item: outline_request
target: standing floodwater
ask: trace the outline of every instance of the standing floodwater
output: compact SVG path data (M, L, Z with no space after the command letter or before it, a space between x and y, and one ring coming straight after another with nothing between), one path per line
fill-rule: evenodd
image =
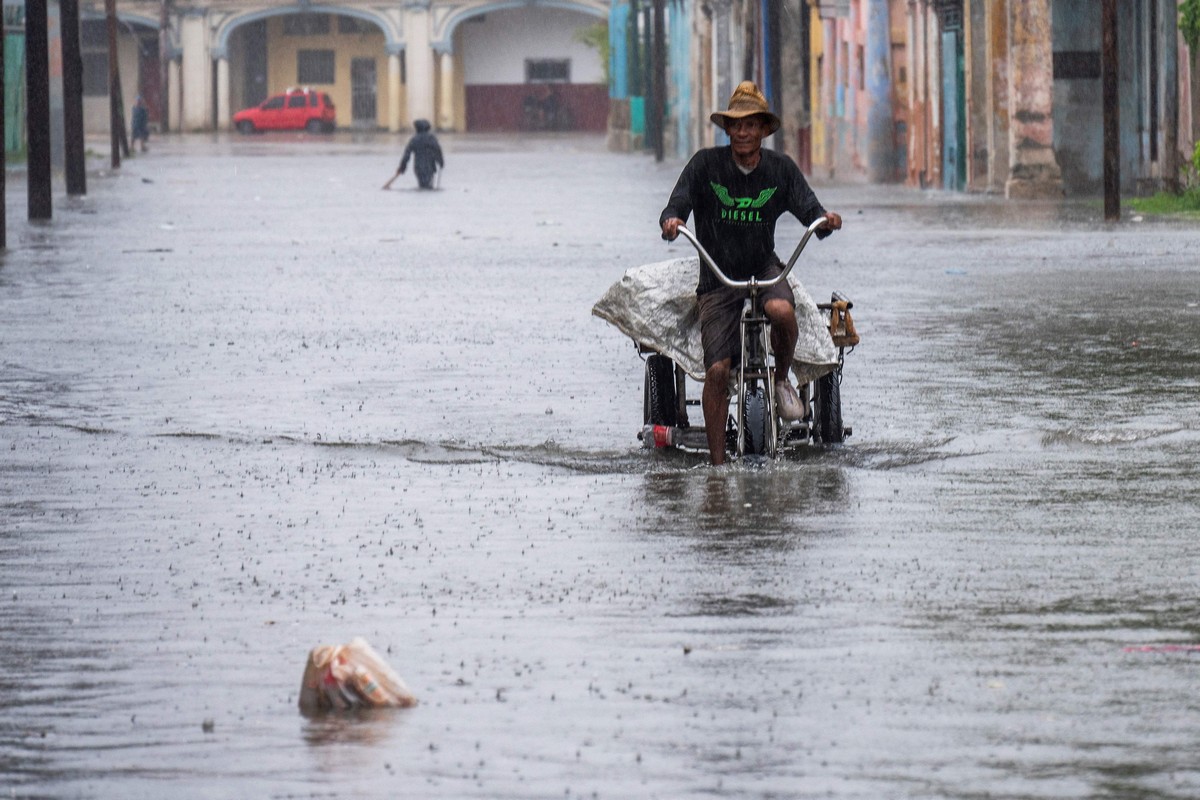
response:
M396 139L168 137L114 175L94 176L86 200L58 199L52 224L23 222L23 187L10 184L9 251L0 258L0 792L15 797L737 798L1192 797L1200 795L1198 564L1200 229L1185 224L1129 221L1107 228L1091 205L1023 204L871 186L816 185L825 203L845 212L843 231L807 249L796 269L814 298L848 294L863 342L847 359L842 392L849 444L752 469L708 470L702 458L640 450L642 363L631 343L589 311L627 267L689 254L658 239L657 214L681 164L605 152L599 139L440 137L452 167L436 192L378 188L395 159ZM309 649L366 637L420 699L415 709L305 719L295 705ZM779 248L795 243L799 224L780 227Z

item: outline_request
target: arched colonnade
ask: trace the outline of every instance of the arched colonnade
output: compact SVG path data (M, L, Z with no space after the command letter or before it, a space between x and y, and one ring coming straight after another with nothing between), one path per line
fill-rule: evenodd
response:
M184 8L174 13L167 52L168 116L172 130L218 130L228 128L234 111L235 46L239 29L289 15L329 14L361 21L381 35L388 66L379 87L383 112L382 126L393 132L410 127L413 119L427 118L443 129L455 129L464 123L463 75L455 51L455 33L459 26L472 18L512 9L556 9L582 13L603 21L609 10L604 0L468 0L464 2L418 1L388 5L301 3L225 4ZM121 14L122 21L157 28L157 20L131 9Z

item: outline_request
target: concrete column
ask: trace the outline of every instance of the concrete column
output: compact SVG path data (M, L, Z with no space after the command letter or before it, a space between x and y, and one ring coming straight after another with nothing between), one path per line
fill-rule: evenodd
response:
M401 98L402 92L401 69L401 51L389 53L388 58L388 130L394 133L400 131L402 126L402 115Z
M715 32L712 14L699 13L693 19L699 33L699 52L696 63L696 85L691 116L693 136L698 148L714 146L716 125L711 124L708 116L715 107L715 85L717 78L715 71Z
M941 56L941 28L934 6L926 5L924 13L925 28L923 33L925 64L924 69L927 103L925 108L926 122L926 186L942 187L944 178L943 173L942 85L941 81L944 67Z
M689 77L691 65L696 57L695 40L691 37L692 21L695 12L693 6L680 4L671 8L678 8L680 13L668 12L668 73L666 85L669 98L667 108L669 116L666 131L666 152L681 158L689 156L696 148L691 135L687 110L691 106L694 87ZM455 104L460 111L465 102L464 98ZM460 118L465 129L465 113Z
M988 91L987 86L991 73L987 56L986 3L982 0L966 0L964 12L966 78L967 148L968 153L966 183L967 190L974 192L988 189L988 132L991 116L988 111L987 104Z
M834 177L843 165L849 165L846 148L848 73L848 48L846 40L846 22L842 19L834 19L832 27L833 32L826 58L832 57L834 88L834 108L831 118L830 178Z
M205 18L202 12L189 12L182 16L180 22L182 102L181 130L187 131L202 130L210 127L209 113L211 90L211 59L207 51Z
M215 126L216 130L228 130L231 126L230 87L229 59L223 54L217 60L217 118Z
M1163 136L1162 167L1164 188L1168 191L1177 192L1180 187L1180 160L1178 131L1180 123L1179 94L1180 89L1178 55L1178 3L1174 0L1161 0L1159 19L1161 29L1162 121L1160 127Z
M1061 197L1063 192L1061 172L1053 148L1053 64L1050 0L1026 0L1009 4L1009 46L1010 60L1009 87L1009 136L1011 173L1006 186L1006 196L1015 199L1027 199Z
M447 51L439 53L439 96L437 114L437 127L441 130L454 130L455 111L454 96L455 81L454 58L451 52Z
M181 76L180 61L176 58L171 58L168 62L168 99L169 107L168 112L169 122L174 131L183 131L181 112L182 104Z
M714 86L716 93L714 108L725 108L732 94L734 84L731 79L733 72L733 25L731 0L716 0L714 13L715 46L716 50ZM724 134L720 134L717 139L724 141ZM631 89L632 94L641 89Z
M889 182L895 179L895 150L892 97L891 64L891 29L888 0L868 0L866 24L865 82L868 99L867 128L867 177L874 182Z
M1003 192L1008 180L1009 174L1008 105L1008 0L992 0L987 9L986 26L987 61L992 67L987 86L987 101L990 123L987 133L988 161L988 190L997 193Z
M430 43L430 15L427 6L408 6L404 12L404 28L406 40L405 54L407 73L406 87L408 119L409 123L422 118L433 122L435 109L434 94L434 61Z
M835 135L837 123L836 93L837 63L839 48L836 32L836 19L826 17L821 19L822 27L822 51L823 69L821 99L821 116L823 120L822 142L823 156L823 164L828 178L834 178L836 160L835 149Z
M923 2L909 0L908 15L908 48L909 117L907 162L908 168L907 185L923 188L926 184L926 172L928 129L928 104L927 99L925 34L927 27L925 20L926 10Z
M801 36L807 36L808 26L800 21L807 20L810 10L804 0L781 0L783 18L796 23L781 26L780 40L781 102L782 107L777 111L782 123L779 135L784 152L805 169L806 153L800 153L800 132L809 126L806 98L810 88L805 81L808 75L808 64L802 61L809 50L807 41L801 41Z

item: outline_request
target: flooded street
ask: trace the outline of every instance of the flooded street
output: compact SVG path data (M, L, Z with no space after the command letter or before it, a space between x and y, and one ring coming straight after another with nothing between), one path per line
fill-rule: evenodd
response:
M589 310L627 267L689 254L658 239L656 221L683 162L606 152L600 139L441 137L448 164L438 192L419 192L409 174L384 193L403 140L342 135L162 138L115 174L90 174L88 197L68 200L57 183L53 223L26 223L24 183L9 176L8 250L0 259L0 797L28 798L859 798L1192 798L1200 796L1200 513L1195 498L1200 479L1200 225L1148 219L1104 226L1099 203L1024 203L865 185L814 183L823 204L846 217L843 232L809 246L796 268L813 297L848 294L863 343L846 358L842 412L855 433L841 449L809 452L758 468L707 469L704 457L640 450L643 365L631 342ZM308 650L363 635L407 681L421 703L409 710L306 719L295 706ZM794 220L779 229L778 247L788 251L802 230Z

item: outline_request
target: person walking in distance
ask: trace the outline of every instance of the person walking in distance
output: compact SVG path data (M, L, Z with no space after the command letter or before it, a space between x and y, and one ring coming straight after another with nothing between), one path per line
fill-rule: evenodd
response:
M709 119L727 133L730 145L699 150L684 168L659 219L663 239L673 241L690 214L695 214L694 233L702 245L729 276L735 280L768 279L781 273L783 265L773 249L776 220L788 211L807 226L823 216L827 221L816 233L820 239L841 228L841 215L824 209L796 164L785 155L761 148L763 140L780 128L780 119L770 111L766 99L752 81L743 81L733 92L727 110L712 113ZM725 462L725 433L728 414L730 374L740 359L740 314L747 291L725 287L702 262L697 290L705 371L702 404L711 463L716 466ZM798 420L805 414L797 392L788 379L798 336L794 294L785 280L761 293L764 313L771 323L771 348L776 360L775 391L779 415L786 420Z
M146 152L149 138L149 110L142 96L138 94L131 113L131 138L134 145L139 146L140 152Z

